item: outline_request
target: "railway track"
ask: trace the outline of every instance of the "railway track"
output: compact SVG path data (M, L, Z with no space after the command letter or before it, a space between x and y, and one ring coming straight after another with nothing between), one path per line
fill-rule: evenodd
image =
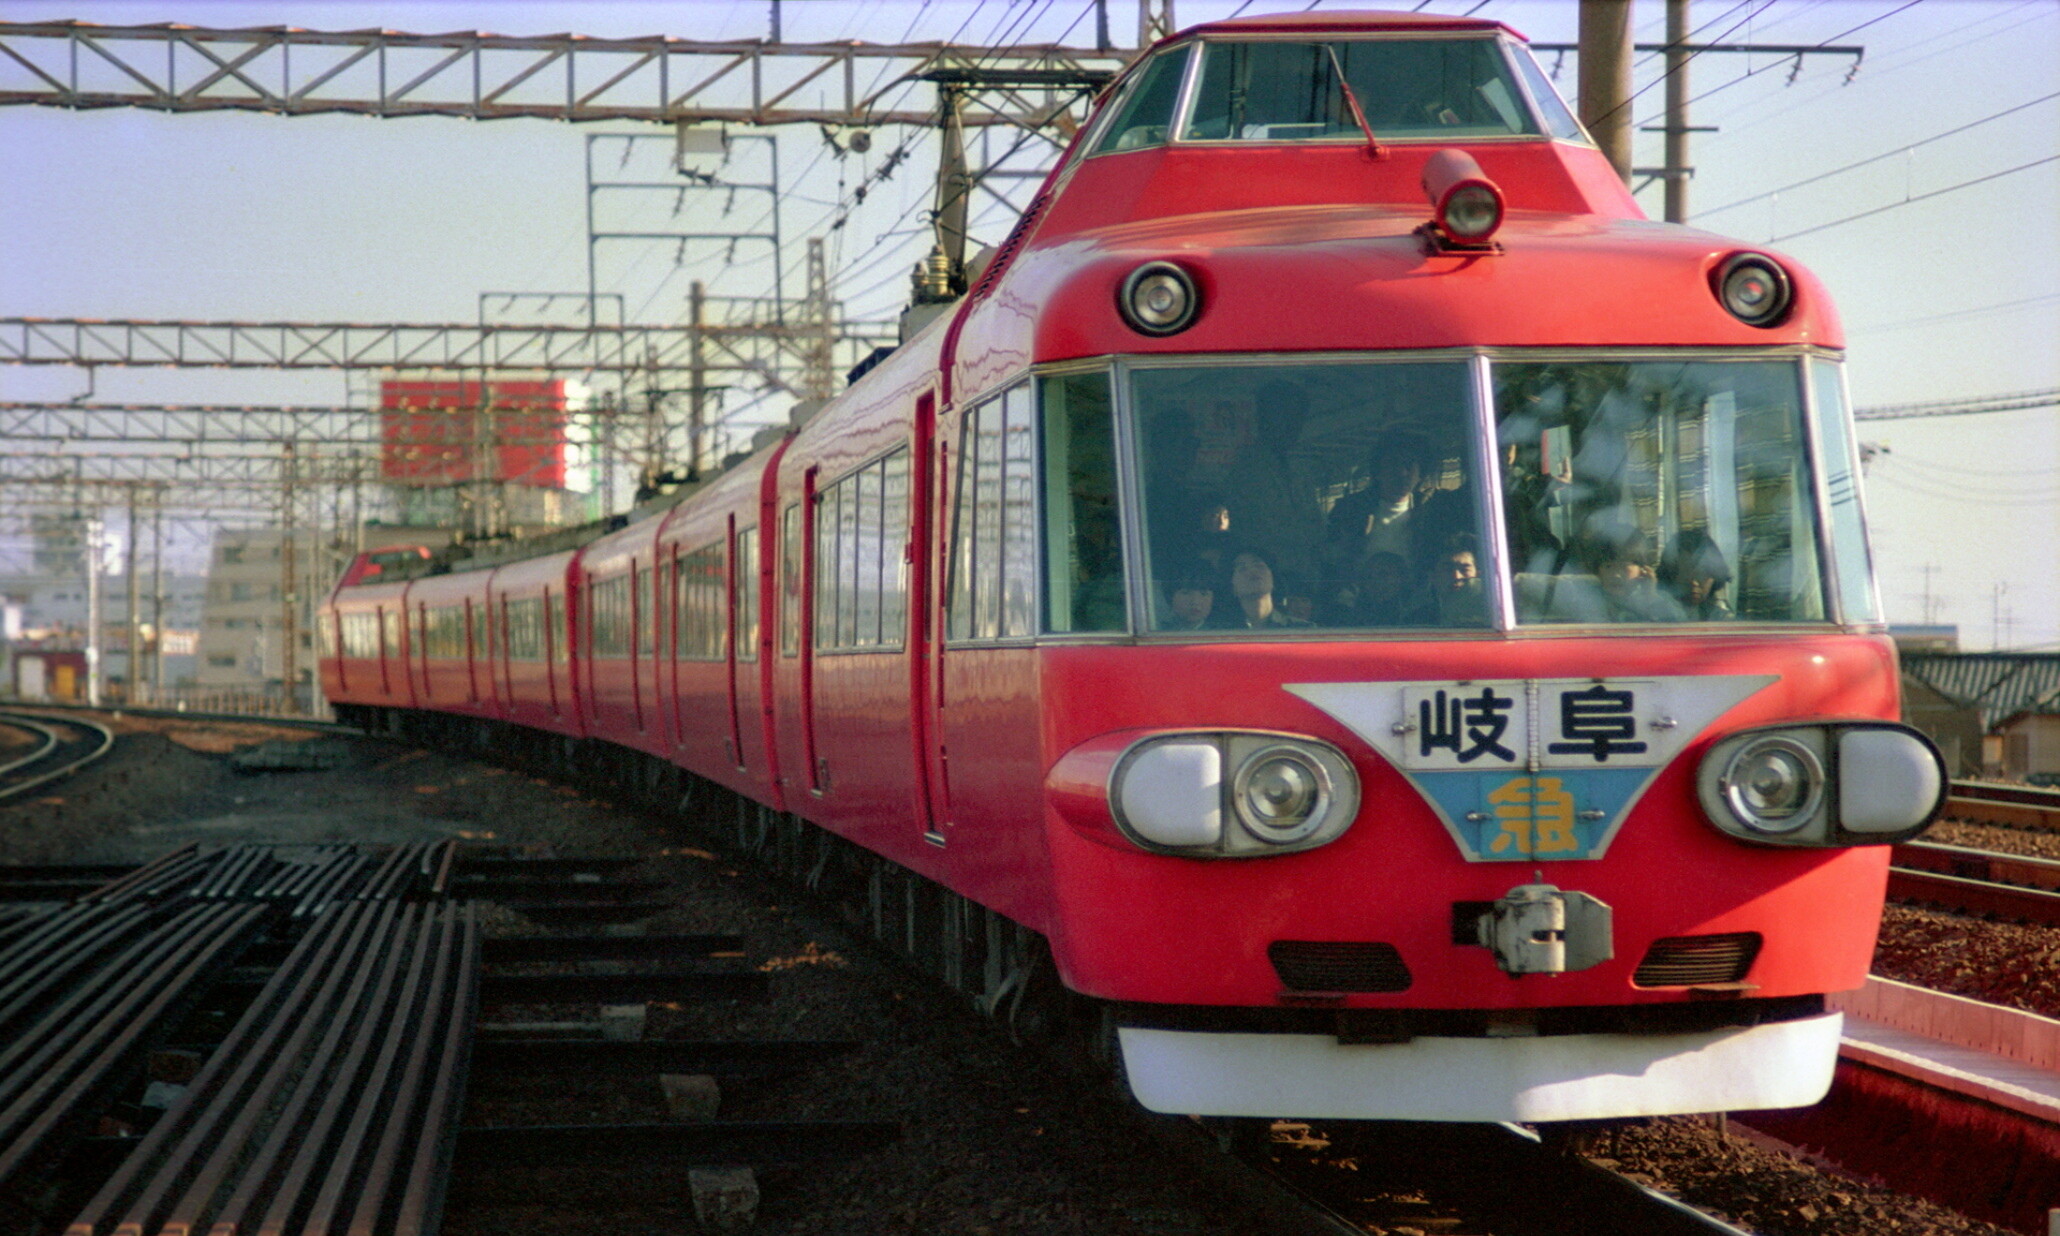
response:
M1313 1127L1296 1124L1276 1125L1275 1145L1266 1157L1246 1156L1255 1168L1304 1201L1322 1230L1343 1233L1412 1230L1450 1236L1750 1236L1746 1231L1590 1161L1567 1143L1515 1125L1427 1125L1378 1123Z
M30 750L0 764L0 803L22 796L38 788L74 774L105 756L112 749L116 737L110 728L93 718L82 716L55 716L6 710L0 712L0 724L29 737Z
M494 859L470 871L453 842L389 846L185 847L142 867L0 868L13 902L0 917L0 1214L31 1213L39 1229L79 1236L207 1230L327 1230L414 1236L436 1231L449 1188L502 1199L552 1172L612 1173L614 1193L655 1177L692 1184L695 1209L756 1206L739 1170L859 1155L899 1138L898 1124L871 1120L715 1121L712 1101L667 1123L469 1125L461 1119L472 1074L586 1091L598 1075L691 1079L683 1094L720 1095L720 1078L792 1074L856 1046L832 1042L627 1040L565 1037L566 1022L509 1022L511 1010L764 999L768 974L747 963L738 936L551 935L485 939L476 892L500 892L510 908L564 904L538 892L557 880L606 890L610 866ZM88 1136L97 1123L126 1133ZM194 1042L194 1026L223 1030Z
M2060 861L1916 840L1893 848L1888 893L1892 899L1926 904L1969 915L2060 927Z
M2046 832L2060 831L2060 790L2032 786L1961 780L1952 782L1944 813L1946 817L1974 823Z

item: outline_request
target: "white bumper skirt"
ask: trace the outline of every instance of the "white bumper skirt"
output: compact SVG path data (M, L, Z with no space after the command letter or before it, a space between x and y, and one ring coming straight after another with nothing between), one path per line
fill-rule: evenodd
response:
M1511 1038L1417 1038L1407 1043L1344 1045L1325 1035L1199 1032L1121 1028L1118 1033L1129 1083L1141 1104L1154 1112L1189 1115L1478 1122L1534 1122L1798 1107L1814 1104L1828 1092L1837 1058L1843 1014L1833 1014L1755 1027L1673 1035L1589 1034Z

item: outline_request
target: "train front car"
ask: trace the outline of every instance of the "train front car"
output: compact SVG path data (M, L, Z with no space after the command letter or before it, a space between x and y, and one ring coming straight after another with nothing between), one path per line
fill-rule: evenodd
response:
M1884 895L1887 843L1921 831L1943 799L1942 765L1928 741L1899 725L1896 668L1871 582L1834 312L1817 282L1789 260L1643 217L1512 31L1490 21L1315 14L1202 25L1158 47L1120 82L961 321L951 373L965 418L939 440L964 461L948 547L946 664L1036 627L1051 902L1043 921L1064 982L1110 1004L1131 1088L1152 1109L1208 1115L1547 1121L1807 1105L1829 1086L1841 1021L1823 997L1864 981ZM1042 543L1009 512L1036 494ZM954 785L998 775L952 760Z

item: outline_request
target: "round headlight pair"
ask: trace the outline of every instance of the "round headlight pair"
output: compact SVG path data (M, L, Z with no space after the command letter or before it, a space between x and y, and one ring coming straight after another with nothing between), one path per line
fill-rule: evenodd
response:
M1793 302L1792 283L1783 268L1769 256L1756 253L1739 253L1731 256L1717 269L1715 281L1716 294L1725 309L1741 322L1756 327L1776 326L1785 318Z
M1895 843L1921 833L1942 808L1948 783L1944 762L1935 745L1918 730L1885 721L1843 721L1762 728L1738 733L1715 744L1701 760L1697 788L1707 819L1719 830L1740 839L1775 846L1826 847Z
M1180 332L1192 324L1200 312L1200 296L1193 279L1183 268L1170 261L1154 261L1136 268L1124 280L1117 295L1119 312L1132 328L1145 335L1166 336Z
M1357 777L1341 751L1315 740L1257 733L1223 732L1159 735L1134 744L1118 759L1109 776L1108 801L1119 829L1130 841L1152 850L1201 856L1254 856L1309 848L1333 840L1349 826L1359 807Z

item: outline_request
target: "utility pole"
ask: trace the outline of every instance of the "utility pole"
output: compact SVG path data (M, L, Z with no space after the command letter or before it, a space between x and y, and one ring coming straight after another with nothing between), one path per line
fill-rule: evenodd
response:
M164 495L161 489L153 494L152 519L153 552L152 557L152 702L161 702L164 697L164 647L163 514Z
M689 372L689 419L688 476L699 480L704 448L704 436L707 424L707 368L705 346L706 312L704 283L697 280L690 285L690 324L692 331Z
M86 571L88 610L85 654L86 664L86 693L88 706L98 708L101 703L101 663L103 608L101 569L102 519L96 514L88 518L86 526Z
M1632 0L1582 0L1579 19L1579 73L1578 106L1581 120L1625 183L1630 184L1632 169L1631 63L1632 59Z
M141 655L138 507L137 502L137 487L132 484L128 490L126 512L125 579L126 589L126 650L123 701L132 706L140 701Z
M1688 66L1690 55L1682 49L1688 38L1690 0L1667 0L1667 77L1665 134L1665 221L1684 224L1688 217L1688 187L1692 170L1688 165Z
M288 708L292 710L297 690L298 597L295 546L295 496L296 447L292 441L283 443L281 548L281 592L282 676Z
M1174 13L1174 0L1138 0L1138 47L1142 49L1163 38L1168 37L1177 31L1178 27Z
M834 395L836 382L833 366L836 327L823 239L812 236L807 242L807 285L806 302L808 341L804 374L804 389L809 398L827 401Z

